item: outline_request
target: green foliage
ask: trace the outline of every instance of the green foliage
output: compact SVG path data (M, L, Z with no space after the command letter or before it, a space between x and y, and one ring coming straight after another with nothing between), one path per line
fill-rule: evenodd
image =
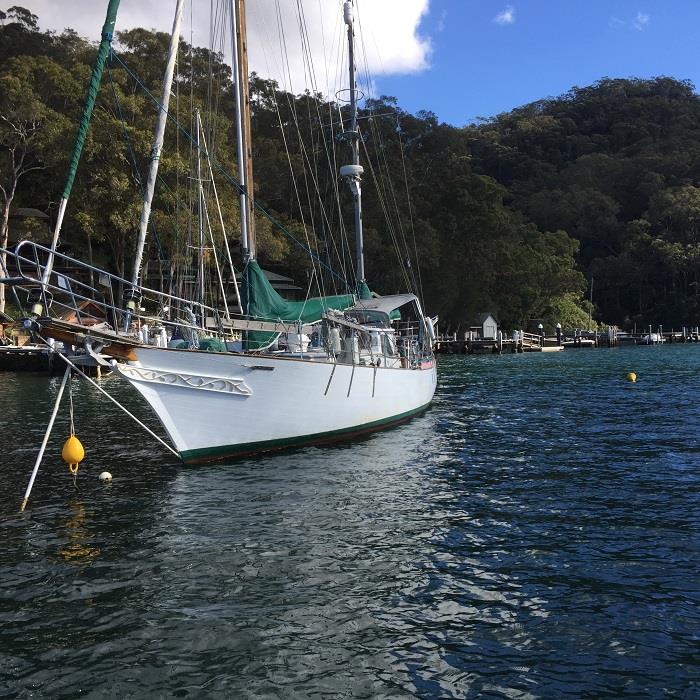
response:
M542 318L549 325L588 327L587 279L594 282L594 317L608 322L697 323L700 312L700 106L691 83L664 77L651 80L608 79L461 129L440 123L433 113L407 114L391 96L366 101L361 116L366 267L369 284L380 293L401 292L411 285L423 293L426 309L454 329L486 309L495 312L504 327L525 327L529 318ZM354 249L347 235L351 201L347 191L337 201L332 180L339 164L333 146L339 144L348 108L311 93L289 95L274 82L253 74L250 81L256 199L286 229L286 234L259 212L255 214L260 263L292 275L302 288L309 280L329 293L345 293L343 277L353 286ZM139 217L142 179L147 169L156 107L120 64L114 63L103 81L67 218L64 239L71 250L106 262L114 271L128 274ZM40 32L30 11L9 7L0 30L0 114L34 115L41 125L31 152L43 169L27 174L17 192L17 205L49 210L59 196L95 48L68 29L59 35ZM231 74L222 56L182 43L170 111L193 134L193 108L201 110L228 237L235 255L239 229L237 193L230 180L236 175ZM195 161L189 137L169 124L152 215L150 264L187 264L198 210L190 186ZM118 51L150 92L157 97L169 38L164 34L135 28L118 34ZM335 278L298 250L292 236L340 274ZM218 245L223 240L210 187L205 195Z
M567 330L578 329L595 330L599 328L599 324L588 315L592 309L590 303L582 298L582 296L574 293L566 293L550 300L542 317L547 332L551 333L556 327L557 322L561 324L562 329Z
M9 214L19 190L28 178L45 170L52 159L52 155L61 142L66 119L50 106L51 96L62 92L66 83L66 72L46 57L27 57L23 59L11 58L0 69L0 248L7 249L9 234ZM0 286L0 311L4 311L6 298L4 286ZM5 269L6 252L0 253L0 271ZM18 8L11 8L7 13L22 16Z
M581 243L577 259L587 278L594 280L594 300L599 315L612 323L663 323L680 325L698 322L700 274L696 251L700 241L700 198L697 191L700 180L700 103L691 83L662 77L649 80L606 78L587 88L574 88L562 97L536 102L467 129L476 170L492 175L513 192L513 205L544 229L564 229Z

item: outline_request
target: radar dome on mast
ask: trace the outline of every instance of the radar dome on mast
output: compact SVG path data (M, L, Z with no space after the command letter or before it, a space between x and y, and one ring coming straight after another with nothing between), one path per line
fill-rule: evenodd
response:
M363 175L364 169L361 165L349 164L351 165L345 165L340 167L340 175L347 178L358 179Z

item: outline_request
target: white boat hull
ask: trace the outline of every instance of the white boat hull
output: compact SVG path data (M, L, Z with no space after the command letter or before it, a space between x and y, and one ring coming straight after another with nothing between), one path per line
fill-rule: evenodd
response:
M436 389L436 370L434 361L424 363L421 368L408 369L339 364L298 358L230 354L143 347L136 350L137 362L116 365L116 370L138 390L158 416L184 462L193 463L299 445L333 441L384 428L406 420L427 408Z

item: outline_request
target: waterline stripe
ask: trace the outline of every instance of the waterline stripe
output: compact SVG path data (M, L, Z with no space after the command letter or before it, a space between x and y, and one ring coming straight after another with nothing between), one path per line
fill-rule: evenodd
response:
M262 452L279 450L287 448L310 445L346 439L359 435L391 427L406 421L423 412L430 406L429 402L422 406L400 414L361 425L332 431L301 436L233 445L225 445L208 448L202 448L180 452L181 459L187 464L193 464L231 457L238 457Z

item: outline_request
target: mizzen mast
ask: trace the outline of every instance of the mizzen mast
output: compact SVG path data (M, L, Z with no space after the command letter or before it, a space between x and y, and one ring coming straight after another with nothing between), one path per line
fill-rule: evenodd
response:
M356 251L356 274L358 289L365 280L365 274L363 244L362 212L361 195L361 177L363 173L363 168L359 163L359 134L357 114L357 97L356 70L354 52L354 33L353 0L346 0L344 4L344 19L347 30L349 65L350 117L350 130L344 134L351 141L352 159L352 164L340 167L340 174L348 183L353 197Z
M250 106L248 76L248 63L245 16L245 0L231 0L232 67L236 113L236 132L240 189L241 250L244 263L256 257L256 249L253 202L254 198Z

